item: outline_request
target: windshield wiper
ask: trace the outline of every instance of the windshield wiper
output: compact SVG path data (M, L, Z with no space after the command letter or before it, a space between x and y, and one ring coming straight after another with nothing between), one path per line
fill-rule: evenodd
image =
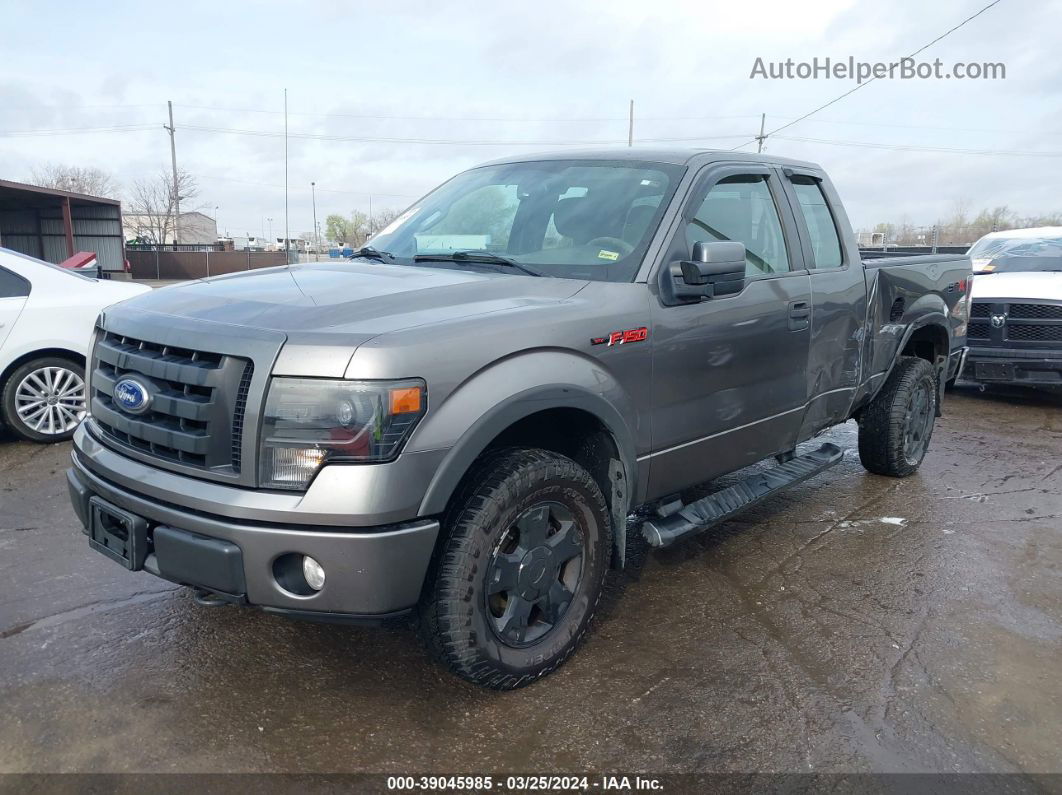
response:
M427 254L419 254L413 257L414 262L441 261L467 262L499 265L513 268L527 275L538 277L543 276L543 273L519 262L511 258L487 251L473 250L463 250L449 253Z
M353 259L359 258L376 260L380 262L387 263L395 261L395 256L389 252L381 251L369 246L363 246L351 254L348 258Z

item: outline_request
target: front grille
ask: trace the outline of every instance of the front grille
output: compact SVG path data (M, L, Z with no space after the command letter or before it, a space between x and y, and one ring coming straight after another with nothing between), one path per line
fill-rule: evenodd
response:
M1009 317L1016 319L1055 319L1062 320L1062 305L1019 303L1009 304Z
M971 307L971 318L977 318L968 324L968 338L975 347L1024 348L1058 348L1057 343L1062 342L1062 303L1006 302L974 301Z
M1043 342L1062 341L1062 325L1038 325L1010 323L1007 328L1007 339L1013 341L1038 341Z
M186 466L236 474L240 471L244 414L253 366L248 359L162 344L100 330L93 353L91 377L91 411L94 420L107 439L146 455ZM126 376L134 376L147 387L151 397L149 410L139 414L127 412L113 399L115 385Z

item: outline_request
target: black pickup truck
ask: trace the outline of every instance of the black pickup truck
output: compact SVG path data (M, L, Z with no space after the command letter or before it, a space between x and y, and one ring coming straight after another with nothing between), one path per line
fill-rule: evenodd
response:
M834 424L859 420L859 458L871 473L901 477L915 472L927 451L945 383L959 372L964 354L971 267L967 257L937 255L862 261L842 205L823 169L809 163L726 152L625 150L512 158L468 170L422 198L348 261L220 277L156 291L107 310L99 319L89 360L90 418L78 428L69 479L72 500L93 548L125 566L192 586L203 604L244 604L295 617L334 621L375 620L414 612L429 650L456 673L489 688L518 688L556 669L577 648L595 611L608 567L622 567L633 544L672 545L841 460L843 452L832 444L798 447ZM773 457L778 464L687 505L677 496L688 488Z

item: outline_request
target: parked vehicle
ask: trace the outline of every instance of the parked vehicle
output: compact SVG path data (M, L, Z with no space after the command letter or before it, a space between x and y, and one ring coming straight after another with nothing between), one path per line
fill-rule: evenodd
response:
M55 442L69 439L85 412L84 364L95 320L104 307L151 290L146 286L114 281L101 281L4 248L0 248L0 416L7 427L17 436L33 442Z
M1044 387L1062 387L1062 227L1043 227L991 233L980 239L969 251L975 275L969 331L969 361L963 377L983 384L1005 383Z
M92 354L91 417L76 434L69 490L92 547L121 564L197 588L202 602L257 605L271 612L320 620L379 619L415 611L428 649L459 676L498 690L522 686L556 669L579 645L596 610L607 568L621 567L640 536L653 546L670 545L840 461L843 451L828 443L808 452L796 447L837 423L859 419L859 457L871 472L900 477L914 473L927 451L945 380L958 371L963 353L970 262L960 255L861 260L844 210L826 174L817 165L735 152L623 152L551 155L499 161L460 174L410 208L348 262L321 263L201 281L147 295L103 313ZM773 456L779 465L708 497L684 503L682 490Z

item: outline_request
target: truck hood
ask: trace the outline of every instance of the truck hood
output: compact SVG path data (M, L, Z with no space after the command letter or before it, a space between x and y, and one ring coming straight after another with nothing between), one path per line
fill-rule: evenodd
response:
M187 318L284 332L292 342L302 337L322 343L322 334L356 344L376 335L412 327L540 303L554 303L569 297L586 285L584 281L425 267L343 262L261 270L170 286L136 298L127 304L136 309Z
M973 300L1009 299L1054 300L1062 300L1062 272L1042 271L1040 272L1008 272L984 274L978 274L974 276L971 296Z

